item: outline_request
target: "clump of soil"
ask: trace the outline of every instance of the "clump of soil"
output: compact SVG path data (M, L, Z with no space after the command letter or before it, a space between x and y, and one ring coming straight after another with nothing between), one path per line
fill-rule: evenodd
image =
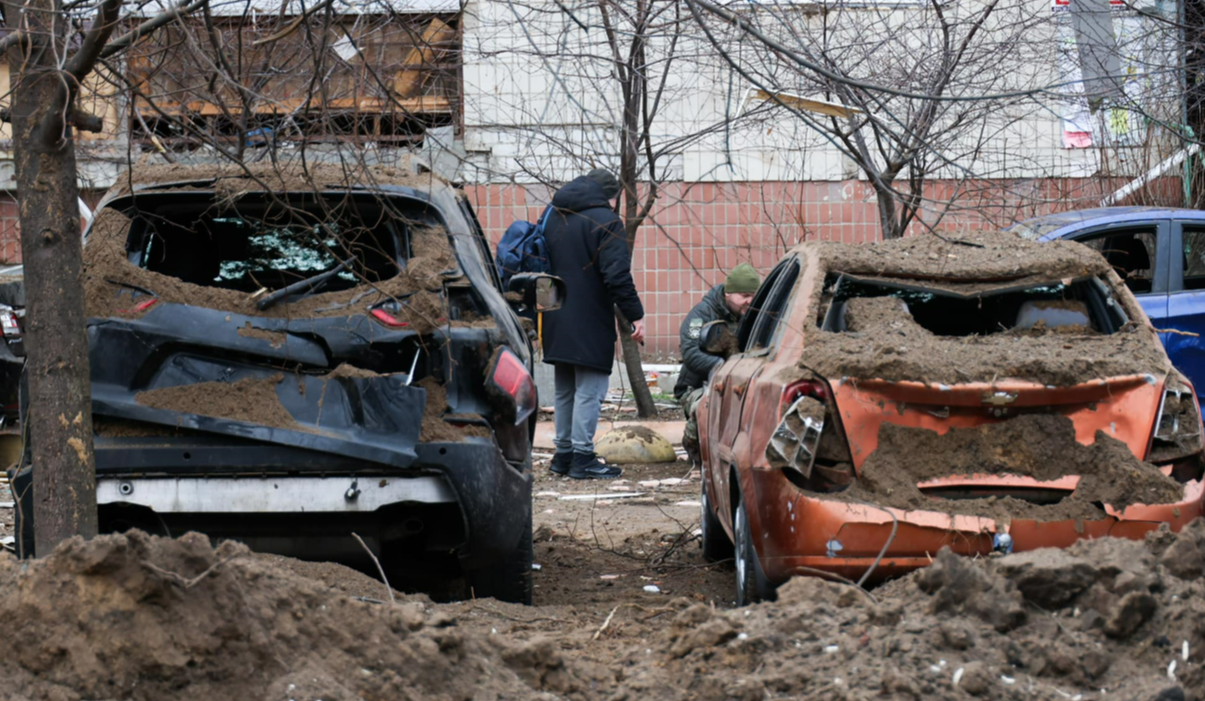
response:
M851 488L825 498L862 501L908 510L925 510L980 516L1007 522L1018 517L1043 521L1104 518L1099 502L1121 509L1133 504L1158 504L1178 501L1184 494L1181 486L1154 466L1136 459L1125 444L1099 431L1093 444L1085 446L1076 441L1074 424L1067 416L1032 414L974 428L952 428L943 436L927 429L902 427L885 422L880 428L877 448L866 460ZM1049 482L1068 475L1081 476L1076 491L1057 504L1039 505L1015 498L941 499L927 497L916 484L942 477L977 474L1019 475Z
M403 698L418 699L480 698L482 688L505 698L532 698L533 690L503 658L508 646L498 646L487 635L461 631L450 617L433 611L420 599L389 606L363 603L304 577L270 559L252 556L246 548L229 540L216 549L200 534L189 534L176 541L137 533L68 540L47 558L22 562L0 553L0 605L5 609L8 639L21 642L7 651L0 678L7 693L16 698L99 698L158 699L177 698L185 687L194 698L367 699Z
M427 390L427 400L419 439L424 442L455 442L467 437L491 437L491 430L484 426L467 423L457 427L443 418L450 411L445 388L436 379L428 377L414 384ZM472 420L480 417L465 415L465 420Z
M846 302L846 332L815 330L800 358L800 365L830 378L853 377L861 379L907 380L947 384L1015 378L1053 386L1070 386L1098 378L1140 374L1162 377L1172 369L1156 334L1149 325L1131 322L1113 334L1077 333L1069 329L1035 329L982 336L938 336L917 324L900 300L893 297L852 298Z
M684 599L672 600L656 626L640 627L639 617L654 615L635 611L623 623L628 643L609 652L624 672L616 690L606 689L585 698L697 700L815 698L866 701L873 699L1083 699L1201 699L1205 684L1205 583L1196 572L1175 573L1178 558L1205 553L1205 525L1199 520L1177 536L1165 532L1145 543L1108 538L1081 542L1068 550L1042 550L982 560L959 557L944 549L929 568L867 593L850 586L801 576L780 587L777 602L728 612Z
M283 332L266 330L252 327L250 322L246 322L243 327L240 327L236 332L241 336L247 338L254 338L266 341L274 348L280 348L288 341L288 334Z
M90 317L129 317L143 315L127 298L118 297L122 284L151 291L161 301L235 312L247 316L297 318L343 316L366 313L367 308L388 300L396 300L401 310L391 314L419 333L426 334L447 321L446 302L440 291L443 271L456 271L457 265L446 232L442 227L411 227L412 256L407 262L407 270L389 279L376 282L362 281L360 285L344 290L316 293L292 303L281 302L264 310L257 309L255 296L240 291L194 284L135 266L129 262L126 249L131 220L124 214L110 208L97 213L85 247L83 279L87 312ZM254 338L255 329L239 332Z
M923 235L859 245L832 243L807 243L802 246L818 246L828 269L852 274L922 279L967 280L982 282L1042 278L1036 282L1106 274L1112 269L1101 255L1082 244L1061 240L1041 243L1024 239L1012 232L966 232L940 237Z
M276 428L296 430L309 430L296 422L280 401L275 388L285 378L282 373L266 379L245 378L232 383L222 382L209 382L150 390L137 394L136 399L138 404L156 409L221 418Z

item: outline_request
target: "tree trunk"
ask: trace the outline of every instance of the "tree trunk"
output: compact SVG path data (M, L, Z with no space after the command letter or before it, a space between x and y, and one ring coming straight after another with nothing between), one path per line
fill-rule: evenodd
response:
M630 324L617 309L616 316L618 324L622 355L625 368L636 404L638 418L652 418L656 416L657 411L645 378L639 346L631 337Z
M90 375L81 274L82 256L77 176L72 127L64 120L73 105L55 57L65 55L65 22L57 0L30 0L23 13L29 38L24 57L17 48L9 56L17 87L12 93L13 138L27 308L25 331L29 401L27 433L32 447L35 554L45 556L60 542L74 535L93 537L98 529L92 432Z

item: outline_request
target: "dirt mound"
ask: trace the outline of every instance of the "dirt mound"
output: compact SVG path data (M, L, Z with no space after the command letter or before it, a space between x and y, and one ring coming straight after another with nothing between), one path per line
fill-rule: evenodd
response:
M922 235L861 245L834 243L804 243L801 247L817 247L830 269L861 275L979 281L1020 280L1033 276L1049 279L1073 278L1107 273L1111 269L1103 257L1085 245L1063 240L1038 243L1009 232L966 232L941 237Z
M810 578L796 578L780 588L779 602L726 612L681 600L673 601L673 615L646 650L632 649L621 660L625 676L613 698L710 699L822 698L829 699L1112 699L1202 699L1205 682L1205 580L1176 577L1158 553L1176 548L1194 553L1205 553L1205 523L1197 521L1178 537L1165 532L1147 543L1110 539L1082 542L1069 551L1047 550L976 561L943 551L929 568L866 594L852 587Z
M853 298L846 303L846 332L816 331L800 359L801 365L825 376L914 381L949 384L1016 378L1054 386L1070 386L1097 378L1147 374L1163 377L1172 369L1154 331L1149 325L1131 322L1114 334L1038 328L980 336L939 336L920 326L897 298L890 297Z
M824 495L828 498L869 502L909 510L920 509L993 518L1007 522L1018 517L1043 521L1104 518L1105 514L1096 504L1103 503L1121 509L1134 503L1153 504L1177 502L1184 494L1181 486L1154 466L1136 459L1125 444L1099 431L1093 444L1085 446L1076 441L1073 421L1064 415L1033 414L975 428L953 428L944 435L925 429L883 424L880 429L878 446L863 465L858 478L846 492ZM1077 474L1081 479L1074 493L1057 504L1040 505L1013 498L960 499L941 500L928 497L915 485L936 478L978 474L1008 474L1030 477L1042 482Z
M193 533L175 541L133 532L127 536L103 536L92 541L70 540L44 560L23 563L0 554L0 605L6 613L7 659L0 672L6 695L12 698L116 698L139 699L199 698L382 699L477 699L482 688L508 698L533 698L537 694L505 660L509 647L492 643L487 636L458 629L454 621L417 600L390 607L363 603L294 573L272 560L254 557L243 547L228 542L215 550L204 537ZM515 663L520 667L549 663L546 657Z
M261 379L247 378L234 382L207 382L152 390L139 393L135 398L139 404L157 409L187 414L197 414L262 425L270 427L303 431L312 430L297 423L279 400L276 387L284 378L283 373L273 377Z
M153 292L160 301L204 307L250 316L295 318L343 316L363 312L372 305L391 299L405 302L395 316L420 333L428 333L448 319L446 306L439 292L443 272L457 267L446 230L440 227L411 227L413 256L407 261L407 270L389 279L331 292L319 292L292 303L281 303L262 310L257 309L255 296L236 290L198 285L138 267L129 262L126 249L131 219L120 211L105 209L97 214L84 249L84 283L87 314L91 317L119 316L132 317L144 314L126 297L119 297L120 284ZM273 335L269 340L280 341Z

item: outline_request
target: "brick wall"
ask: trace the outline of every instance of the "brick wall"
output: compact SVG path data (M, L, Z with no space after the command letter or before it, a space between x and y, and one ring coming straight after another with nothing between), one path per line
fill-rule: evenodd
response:
M8 193L0 192L0 264L9 265L21 263L20 238L18 220L18 211L15 198Z
M787 250L802 240L871 241L879 239L878 207L871 188L863 181L793 183L669 184L639 234L633 260L634 279L646 308L648 331L646 354L653 359L676 355L678 348L678 330L682 317L710 287L723 280L725 272L741 262L749 262L765 274ZM926 193L934 202L958 201L958 208L943 214L935 207L921 217L933 228L946 231L1004 225L1044 213L1096 206L1102 196L1121 184L1096 180L1035 180L962 184L934 183ZM495 243L507 226L516 219L536 220L551 194L545 186L481 185L466 190L488 235ZM1180 180L1172 178L1156 199L1175 198ZM925 225L913 225L912 232L929 230ZM1142 203L1142 194L1130 204Z

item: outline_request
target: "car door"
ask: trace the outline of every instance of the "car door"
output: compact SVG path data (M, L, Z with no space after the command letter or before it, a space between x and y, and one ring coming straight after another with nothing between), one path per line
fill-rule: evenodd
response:
M1163 328L1168 316L1170 273L1172 256L1171 225L1169 219L1158 220L1117 222L1076 231L1064 237L1086 245L1101 253L1119 272L1156 328ZM1161 339L1166 346L1169 334L1162 334Z
M751 383L764 366L769 355L772 337L800 268L798 261L793 256L781 262L770 273L760 287L748 311L741 321L738 331L738 347L742 350L717 370L711 381L712 401L718 401L718 411L714 411L708 416L713 486L718 513L731 513L728 467L734 463L734 446L743 428L742 411Z
M1171 230L1170 282L1166 318L1157 327L1177 330L1184 333L1169 333L1161 334L1170 359L1176 367L1188 377L1200 397L1205 391L1205 220L1192 221L1172 221Z

